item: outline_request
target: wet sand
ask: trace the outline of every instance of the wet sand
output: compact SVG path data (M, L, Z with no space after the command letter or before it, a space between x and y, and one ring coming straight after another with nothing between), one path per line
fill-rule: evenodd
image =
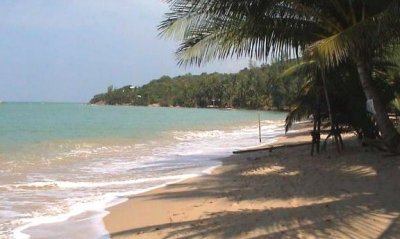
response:
M104 218L104 223L112 238L400 238L400 157L390 157L381 152L368 148L362 148L354 138L348 136L345 141L345 151L339 154L334 145L328 144L327 150L316 156L310 157L310 146L277 149L270 152L264 151L234 155L223 160L223 165L215 170L209 175L188 180L132 197L126 202L110 208L110 214ZM278 143L305 142L310 140L309 129L304 129L279 139Z

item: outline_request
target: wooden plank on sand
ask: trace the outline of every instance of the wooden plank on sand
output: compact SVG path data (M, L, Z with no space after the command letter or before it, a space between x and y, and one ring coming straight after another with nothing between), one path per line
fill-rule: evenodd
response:
M261 147L251 148L240 150L233 151L233 154L237 154L253 152L264 151L270 151L270 152L275 149L284 148L300 147L301 146L309 145L312 143L308 142L304 142L306 143L300 143L284 144L274 145L267 147Z

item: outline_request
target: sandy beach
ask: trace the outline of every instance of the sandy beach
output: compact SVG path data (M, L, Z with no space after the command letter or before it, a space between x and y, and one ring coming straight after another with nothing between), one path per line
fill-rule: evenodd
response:
M277 149L271 152L265 151L235 155L222 160L223 164L209 175L191 179L132 197L126 202L110 208L110 214L104 218L104 223L112 238L400 238L400 180L400 156L394 157L370 148L362 148L353 137L345 137L345 152L338 153L333 145L329 144L327 150L314 157L310 157L310 146ZM305 142L310 140L307 129L279 138L278 143Z

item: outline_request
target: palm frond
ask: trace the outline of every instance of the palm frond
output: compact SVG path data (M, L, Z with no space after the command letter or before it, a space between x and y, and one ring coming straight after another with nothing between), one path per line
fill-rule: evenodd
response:
M398 26L400 13L399 0L384 0L378 4L374 1L353 1L349 6L349 1L341 0L318 1L306 0L272 0L268 1L254 0L233 1L223 0L167 0L171 11L166 15L166 19L159 26L160 34L167 38L175 38L182 42L177 54L179 64L200 64L216 59L231 57L235 55L239 57L250 57L262 60L272 56L286 55L297 56L306 49L327 65L332 66L357 54L364 54L365 49L373 50L395 39L400 40L400 31ZM200 53L202 49L207 53Z
M224 1L220 0L198 1L173 1L172 11L159 27L162 36L181 39L182 43L177 53L179 64L200 64L215 59L230 57L234 55L254 58L262 60L271 55L275 56L282 54L291 56L299 54L300 48L310 41L310 36L303 35L304 31L310 31L321 32L321 28L304 15L299 15L296 10L285 4L278 4L282 1ZM316 27L320 30L312 30ZM195 48L192 52L189 48ZM200 53L201 49L206 52ZM317 39L313 34L312 38Z
M302 76L303 77L307 77L311 75L315 75L316 72L318 67L315 60L301 60L296 64L288 68L281 73L281 77L290 77L296 75Z

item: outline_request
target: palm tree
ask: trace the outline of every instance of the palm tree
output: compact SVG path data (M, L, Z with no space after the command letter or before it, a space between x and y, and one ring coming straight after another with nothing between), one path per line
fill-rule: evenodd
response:
M166 14L166 18L160 25L161 34L166 37L173 37L182 42L176 53L180 64L200 64L215 59L223 59L234 56L240 57L245 56L265 61L269 56L278 57L289 57L305 55L311 56L318 61L321 67L332 68L344 61L350 61L356 65L359 79L366 98L372 101L376 112L374 116L384 141L391 150L397 151L400 144L400 136L386 114L386 107L380 98L372 78L372 66L371 59L375 56L380 54L383 49L398 44L400 40L400 0L252 0L167 0L170 5L171 12Z
M292 102L293 108L289 113L286 119L286 130L287 132L294 122L308 118L311 114L315 114L316 106L318 104L321 111L321 118L326 121L329 121L331 127L335 124L346 127L350 126L356 131L360 138L376 138L376 131L374 125L363 106L365 99L360 83L357 79L357 72L355 67L349 63L344 63L325 72L321 72L315 61L311 60L301 60L295 65L282 72L281 77L286 77L294 75L304 77L306 81L298 95ZM394 93L390 87L388 82L384 80L382 84L383 93L386 97L381 96L386 104L394 98ZM376 78L380 69L379 62L374 61L374 76ZM326 82L323 82L322 73L324 73ZM391 64L389 61L384 64ZM385 74L384 79L388 79Z

